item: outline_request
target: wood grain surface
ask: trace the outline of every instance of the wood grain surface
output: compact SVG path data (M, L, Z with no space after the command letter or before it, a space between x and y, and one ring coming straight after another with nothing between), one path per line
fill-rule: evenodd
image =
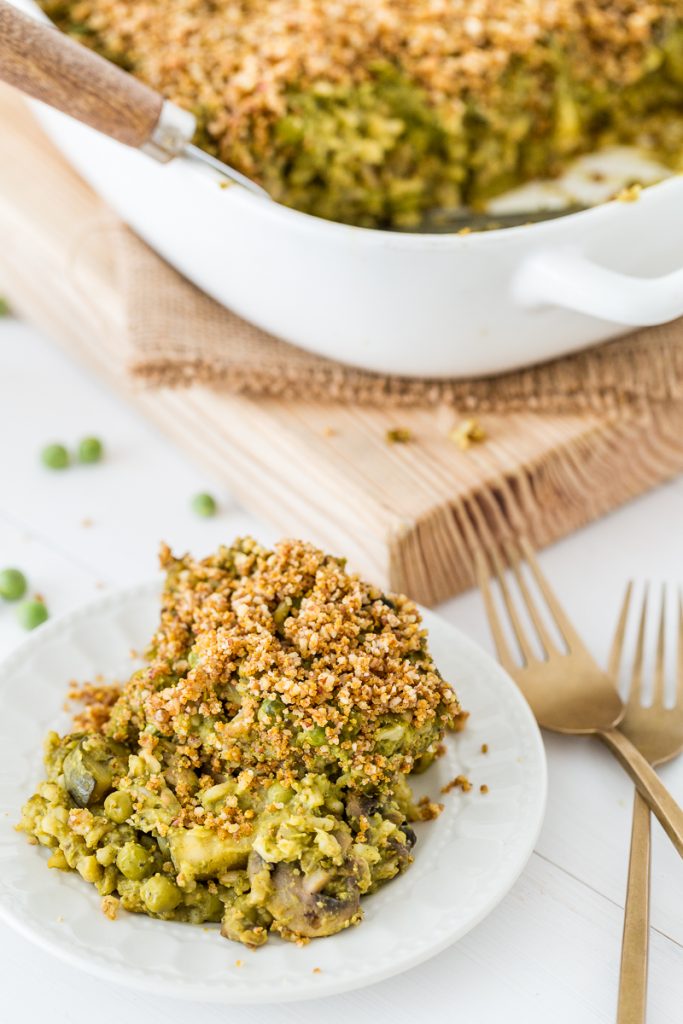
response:
M387 586L402 590L430 605L470 586L474 580L464 522L476 504L489 517L492 501L509 518L525 525L537 546L547 544L683 470L683 406L666 402L639 416L555 415L527 413L481 416L488 440L463 452L447 436L461 413L447 408L396 410L247 398L200 386L179 390L133 389L123 370L122 350L126 334L124 297L117 280L111 244L113 215L78 177L27 116L25 108L5 91L0 96L6 158L0 165L0 288L19 312L53 336L63 347L99 372L199 461L225 480L244 505L287 534L305 535L330 549L347 552L354 567ZM409 429L414 439L407 444L386 444L386 430L399 426Z
M4 0L0 0L0 79L33 97L43 101L128 146L140 147L148 140L159 118L163 100L161 96L126 72L60 32L55 28L26 16Z

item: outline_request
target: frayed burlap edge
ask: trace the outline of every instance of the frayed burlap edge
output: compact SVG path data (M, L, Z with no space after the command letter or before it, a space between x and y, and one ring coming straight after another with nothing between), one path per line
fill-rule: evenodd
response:
M683 399L683 320L639 331L591 349L546 364L494 377L459 380L408 379L364 372L309 353L270 336L221 307L175 271L123 225L114 233L118 264L125 293L127 321L125 364L128 372L143 386L180 388L200 384L250 396L377 405L414 406L448 403L462 410L500 411L603 412Z

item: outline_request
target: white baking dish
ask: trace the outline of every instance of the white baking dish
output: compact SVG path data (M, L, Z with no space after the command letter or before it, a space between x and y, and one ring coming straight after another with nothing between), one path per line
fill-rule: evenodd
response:
M673 178L645 190L636 203L611 202L584 212L533 225L464 236L391 233L340 225L292 211L237 187L222 189L213 175L181 159L163 166L46 107L35 103L36 112L48 134L78 171L139 235L187 277L221 303L271 333L322 355L382 373L435 377L491 374L555 358L626 332L629 328L665 322L683 314L683 178ZM40 14L32 0L15 0L16 5L32 14Z

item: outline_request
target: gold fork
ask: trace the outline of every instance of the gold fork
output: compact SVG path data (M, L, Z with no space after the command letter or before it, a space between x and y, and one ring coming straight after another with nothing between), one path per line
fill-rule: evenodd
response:
M683 751L683 606L679 592L677 618L677 674L674 705L665 706L666 590L663 586L658 627L652 698L650 705L643 705L643 667L648 598L647 587L643 596L626 710L620 728L652 765L664 763ZM634 798L630 853L624 920L617 1020L617 1024L644 1024L646 1012L646 998L648 963L650 864L650 810L636 790ZM609 673L614 680L618 680L633 584L629 584L625 594L612 647L609 664Z
M584 645L539 569L532 547L526 538L505 537L503 545L529 618L535 627L536 637L543 650L543 657L538 657L524 627L505 577L505 563L498 546L483 521L478 523L491 564L521 656L521 665L512 655L494 602L490 583L492 573L483 547L477 541L472 545L476 577L482 593L499 660L521 689L541 726L553 731L572 734L595 734L607 745L630 775L649 806L664 828L679 853L683 857L683 811L665 787L649 763L622 731L616 728L625 710L611 678L599 667ZM525 562L561 637L564 651L555 643L537 607L522 571Z

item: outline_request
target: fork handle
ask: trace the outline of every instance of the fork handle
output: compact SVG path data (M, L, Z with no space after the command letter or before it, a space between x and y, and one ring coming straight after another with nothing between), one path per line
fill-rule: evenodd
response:
M648 805L659 821L681 857L683 857L683 811L663 784L652 767L625 735L617 729L602 730L596 734L606 743L629 774Z
M645 1024L648 965L650 877L650 809L636 789L634 796L629 867L625 906L617 1017L616 1024Z

